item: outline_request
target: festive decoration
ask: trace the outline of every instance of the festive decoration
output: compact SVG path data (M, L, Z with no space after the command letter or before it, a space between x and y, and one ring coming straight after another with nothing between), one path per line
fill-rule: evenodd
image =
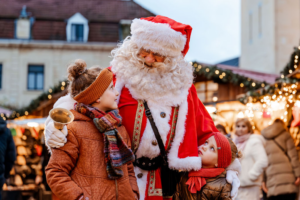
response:
M247 91L253 91L259 88L264 87L268 84L267 83L254 80L244 76L237 74L234 73L230 70L223 69L216 66L212 66L204 65L195 62L190 64L194 65L193 66L195 71L195 74L200 76L204 76L208 79L214 80L215 82L228 83L232 83L241 87L245 87Z
M67 81L62 81L57 85L51 88L47 91L38 96L35 100L34 98L29 105L25 107L18 109L14 110L10 116L8 116L4 117L4 115L3 114L3 119L12 119L17 118L22 116L26 116L39 107L41 102L43 101L52 99L53 95L61 92L64 91L67 86ZM2 115L1 116L2 118Z
M297 49L295 46L294 51L291 55L290 60L281 72L281 78L284 78L295 71L295 70L299 69L299 66L300 62L299 64L300 52L300 45Z
M243 103L254 102L254 103L259 101L262 102L261 100L267 95L272 96L272 101L277 101L279 96L288 96L293 95L294 97L290 97L289 101L287 102L290 107L291 103L295 102L297 94L297 89L298 83L300 79L291 77L294 73L298 73L295 71L300 69L299 67L300 49L300 45L298 48L294 48L294 52L292 53L289 61L285 67L281 72L281 76L277 79L275 84L271 85L266 85L254 91L249 91L243 96L239 98L239 101Z

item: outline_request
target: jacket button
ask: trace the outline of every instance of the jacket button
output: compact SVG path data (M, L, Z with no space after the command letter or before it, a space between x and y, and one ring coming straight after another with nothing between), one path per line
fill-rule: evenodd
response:
M141 174L140 172L137 176L138 178L142 178L143 176L142 172Z
M161 111L160 115L163 119L164 118L166 117L166 113L162 112Z
M156 140L153 140L152 143L153 146L156 146L158 144Z

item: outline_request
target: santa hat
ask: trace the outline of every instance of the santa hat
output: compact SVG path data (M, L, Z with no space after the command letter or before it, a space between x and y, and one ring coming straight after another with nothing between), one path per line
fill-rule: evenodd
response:
M192 30L192 27L175 21L167 17L162 16L158 15L159 16L138 19L134 19L131 25L131 30L132 40L137 44L139 48L143 48L165 56L169 56L176 57L182 54L184 56L188 51L189 47L189 43Z
M213 132L215 133L211 133L207 134L200 138L198 138L198 146L203 145L206 140L212 136L214 136L215 139L217 144L218 154L218 168L227 168L231 163L232 158L231 151L231 147L229 142L226 136L221 133L217 132Z

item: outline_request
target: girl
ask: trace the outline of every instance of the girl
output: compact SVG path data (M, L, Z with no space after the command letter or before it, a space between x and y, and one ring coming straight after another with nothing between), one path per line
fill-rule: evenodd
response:
M237 148L232 141L221 133L214 133L205 136L198 141L199 147L199 157L201 157L202 163L202 169L195 172L185 173L182 177L180 182L177 186L177 190L173 199L175 200L179 200L183 199L188 200L206 200L208 199L231 200L231 185L226 182L226 172L225 168L228 167L235 158L240 158L241 154L238 152Z
M268 159L264 148L265 144L265 140L261 135L253 134L253 130L250 121L246 118L239 118L235 123L235 133L236 137L234 141L238 148L243 154L243 158L240 160L242 169L239 175L240 182L241 184L238 193L237 200L247 200L260 199L260 188L262 184L262 174L264 170L268 165Z
M52 149L52 155L46 170L47 181L54 194L61 200L85 200L100 199L105 200L118 199L127 200L138 199L139 196L137 184L133 169L132 161L134 160L134 156L130 148L130 139L125 129L122 125L122 119L118 113L117 98L119 94L115 89L112 82L113 76L112 72L108 69L101 69L97 67L86 69L86 63L82 60L77 60L68 67L68 77L70 81L69 92L77 102L74 106L74 110L71 110L75 118L73 122L67 125L68 133L67 140L69 141L64 146L58 149Z

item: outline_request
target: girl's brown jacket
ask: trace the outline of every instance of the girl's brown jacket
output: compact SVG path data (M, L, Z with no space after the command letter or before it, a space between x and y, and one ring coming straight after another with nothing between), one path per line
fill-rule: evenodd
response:
M61 200L78 200L83 194L84 196L83 200L111 200L115 199L124 200L135 200L134 193L138 194L138 188L132 163L127 165L123 165L122 169L124 174L124 176L116 180L111 180L107 178L106 165L104 159L104 144L103 135L99 132L90 118L73 110L72 111L75 117L75 120L67 126L68 130L67 143L62 147L58 149L52 149L52 155L46 170L47 181L53 193ZM131 143L127 132L123 125L117 129L130 149L131 147Z
M173 200L231 200L231 188L232 188L231 184L227 183L226 178L226 171L223 172L223 173L218 176L214 178L207 179L206 181L206 185L201 188L201 191L194 194L190 193L188 189L188 185L185 184L188 180L188 173L186 173L182 176L181 180L177 186L175 196L174 194Z

